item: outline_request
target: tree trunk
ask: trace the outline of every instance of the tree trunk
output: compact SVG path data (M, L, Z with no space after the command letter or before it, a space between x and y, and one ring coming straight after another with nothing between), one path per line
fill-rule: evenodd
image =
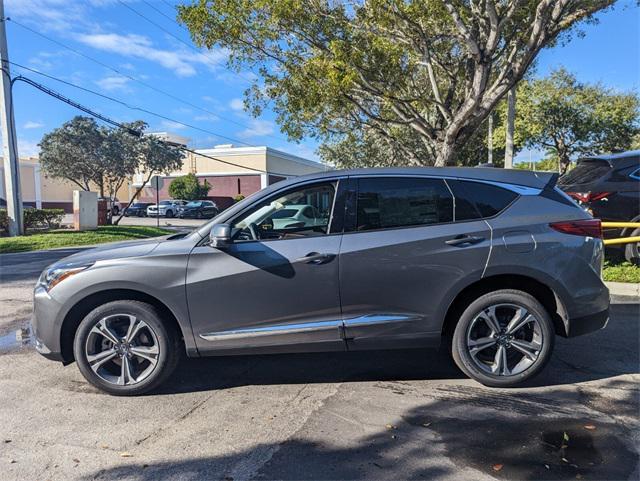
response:
M122 219L127 208L131 207L130 206L138 196L139 194L146 185L150 180L153 175L152 171L148 176L143 182L141 186L137 189L135 193L130 200L126 206L122 210L119 217L118 218L115 222L112 223L115 225L119 225L119 223Z
M444 167L452 163L453 163L453 157L455 150L455 141L447 141L445 140L436 147L437 155L434 165L436 167Z

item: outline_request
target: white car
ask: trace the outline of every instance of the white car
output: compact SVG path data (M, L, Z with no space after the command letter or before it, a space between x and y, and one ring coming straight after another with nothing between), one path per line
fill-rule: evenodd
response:
M326 220L317 210L314 206L306 204L298 205L286 205L272 213L270 217L273 223L273 229L281 229L297 227L312 227L322 225L326 225Z
M157 204L153 204L147 207L147 217L156 217L156 215L163 217L171 218L177 216L184 205L186 205L186 201L182 200L164 200L159 202L159 207Z

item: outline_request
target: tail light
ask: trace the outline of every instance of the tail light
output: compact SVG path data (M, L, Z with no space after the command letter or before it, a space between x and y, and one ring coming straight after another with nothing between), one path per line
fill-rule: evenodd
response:
M585 203L604 199L612 194L611 192L567 192L568 195L577 200L583 203Z
M601 223L600 219L585 219L583 220L566 221L551 223L550 227L559 232L572 235L576 235L597 238L603 238Z

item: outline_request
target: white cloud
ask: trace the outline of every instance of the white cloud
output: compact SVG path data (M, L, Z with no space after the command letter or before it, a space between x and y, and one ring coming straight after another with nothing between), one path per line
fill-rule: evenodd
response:
M23 126L24 129L37 129L43 127L44 127L44 123L43 123L39 121L27 121Z
M195 121L202 121L215 122L221 119L217 116L212 114L204 114L203 115L199 115L194 117Z
M161 122L161 126L163 129L170 130L179 130L184 129L187 127L186 126L180 123L174 121L164 120Z
M111 91L128 91L130 90L128 86L129 79L123 76L114 75L105 77L94 82L104 90Z
M247 138L258 137L272 134L275 130L275 126L272 121L252 118L248 119L248 128L237 133L240 138Z
M237 111L243 111L244 109L244 103L242 99L240 98L234 98L230 101L229 105L232 110Z
M84 44L100 50L119 54L123 56L143 59L157 63L166 68L174 71L178 76L185 77L196 75L196 65L203 65L214 71L227 59L227 51L217 50L199 53L183 50L165 50L154 46L152 41L148 37L135 34L122 35L114 33L95 33L93 34L80 34L76 36L77 40Z
M38 145L37 146L38 142L29 140L22 139L18 139L18 155L21 157L31 157L39 155L40 149Z

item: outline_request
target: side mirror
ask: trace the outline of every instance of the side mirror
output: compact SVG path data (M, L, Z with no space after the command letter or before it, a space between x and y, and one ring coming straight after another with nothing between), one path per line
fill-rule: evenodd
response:
M216 224L211 228L210 235L210 246L217 248L223 248L228 244L232 243L231 234L231 226L228 224Z

